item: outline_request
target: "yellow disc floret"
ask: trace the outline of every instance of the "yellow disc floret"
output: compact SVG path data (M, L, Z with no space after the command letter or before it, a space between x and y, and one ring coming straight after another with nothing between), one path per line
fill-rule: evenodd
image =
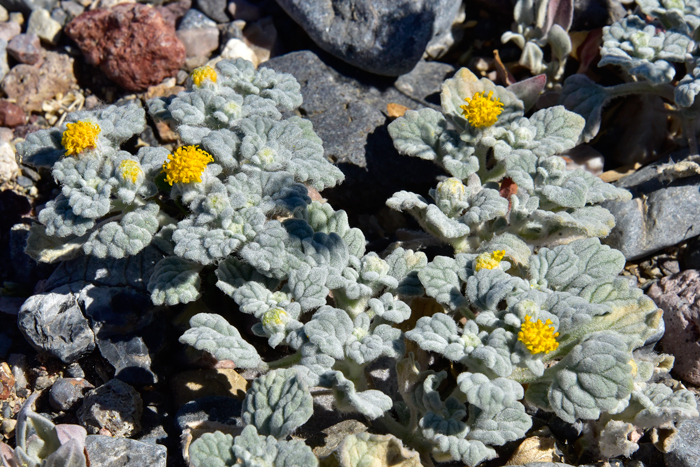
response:
M559 334L552 325L552 321L548 319L545 323L538 319L537 322L530 321L530 316L526 315L520 331L518 335L518 338L532 354L543 353L548 353L557 349L559 344L556 340Z
M483 253L477 256L475 260L474 267L475 271L479 271L483 269L493 269L498 267L501 261L505 255L505 250L496 250L490 253Z
M207 79L211 80L215 84L217 80L217 73L212 67L208 66L203 66L195 69L192 73L192 81L195 86L199 86Z
M124 180L131 179L132 183L136 183L137 177L143 172L138 162L133 160L125 159L120 163L119 168L122 176Z
M476 92L472 98L464 98L469 104L460 106L463 111L463 115L474 128L484 128L495 124L499 116L502 112L504 104L497 98L492 100L493 91L489 91L488 95L484 96L485 92Z
M201 182L201 175L204 171L208 163L214 161L213 157L205 151L194 146L184 146L175 150L174 154L168 155L168 160L164 163L162 172L166 172L166 181L171 185L174 183L189 183L192 181Z
M63 133L61 142L66 151L65 155L77 155L89 148L94 149L98 136L101 131L98 125L88 122L79 121L75 123L67 123L67 128Z

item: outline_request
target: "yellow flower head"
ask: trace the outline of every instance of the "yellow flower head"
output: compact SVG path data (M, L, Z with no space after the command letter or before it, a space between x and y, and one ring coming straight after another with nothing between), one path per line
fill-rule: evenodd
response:
M475 260L475 271L479 271L483 269L493 269L498 267L501 261L505 255L505 250L496 250L490 253L487 252L478 255Z
M283 332L287 323L288 323L290 319L286 312L281 308L277 307L266 311L262 317L262 324L264 328L271 332Z
M548 319L545 323L538 319L537 322L530 321L530 316L526 314L525 320L521 326L521 330L518 335L518 340L524 343L527 349L533 354L542 353L548 353L558 348L559 344L556 340L559 334L552 325L552 321Z
M217 80L217 73L212 67L208 66L204 66L196 68L191 75L194 86L199 86L207 79L211 80L215 84Z
M101 130L98 125L88 122L79 121L75 123L67 123L67 128L63 133L61 142L66 151L65 155L77 155L89 148L95 148L97 138Z
M124 180L131 179L132 183L136 183L137 177L143 172L138 162L130 159L125 159L120 163L119 167L121 175Z
M463 183L458 179L454 178L449 178L437 184L437 190L441 197L448 198L453 198L462 199L465 193L465 187Z
M488 95L484 96L485 92L476 92L472 98L464 98L469 104L460 106L463 111L463 115L474 128L484 128L492 125L496 123L499 116L502 112L504 104L497 98L492 100L493 91L489 91Z
M168 160L164 163L162 172L166 172L166 181L171 185L174 183L188 183L192 181L201 182L201 175L205 169L208 163L214 161L213 157L205 151L194 146L184 146L175 150L174 155L169 155Z

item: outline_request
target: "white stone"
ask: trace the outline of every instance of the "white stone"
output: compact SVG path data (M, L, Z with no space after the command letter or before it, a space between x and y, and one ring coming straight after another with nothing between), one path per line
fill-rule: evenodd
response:
M16 177L19 173L19 167L16 161L15 153L12 147L9 143L0 144L0 183L6 182Z
M258 57L254 51L243 41L232 37L227 43L221 54L221 58L228 59L239 58L243 58L252 62L257 67L260 62Z
M42 8L38 8L31 12L28 22L27 33L34 33L42 40L54 45L58 42L62 28L61 24L55 20L50 16L50 12Z
M1 5L0 6L0 22L5 22L9 20L9 14L7 10Z

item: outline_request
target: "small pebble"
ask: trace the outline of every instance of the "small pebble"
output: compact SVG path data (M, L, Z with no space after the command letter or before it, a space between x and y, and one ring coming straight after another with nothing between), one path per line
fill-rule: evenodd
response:
M77 414L81 423L91 435L106 431L115 437L129 437L141 431L141 418L143 411L143 403L139 394L133 387L116 379L112 379L107 383L89 392L84 399L82 406L78 410Z
M5 99L0 99L0 126L4 127L13 128L26 123L26 115L20 106Z
M83 13L85 9L82 5L70 0L60 2L62 10L67 14L67 21L69 21Z
M36 379L35 383L34 388L36 391L40 391L45 389L51 387L52 383L51 379L47 376L40 376Z
M24 25L25 20L23 14L20 12L11 12L9 15L9 20L18 24L21 26Z
M60 8L54 8L51 12L50 17L62 26L66 24L68 17L67 13L64 10Z
M62 24L51 17L51 13L47 10L39 7L32 12L29 18L27 28L27 33L32 33L37 35L40 39L53 45L56 45L60 37L62 30Z
M7 49L10 55L20 62L25 64L32 65L39 63L43 57L43 50L40 43L39 37L35 34L28 34L19 34L9 41Z
M83 391L94 388L95 387L86 380L81 378L59 378L53 385L49 393L49 401L52 407L56 410L64 411L73 410L83 398Z
M204 14L200 11L195 9L189 9L182 19L178 27L178 31L182 30L204 28L217 28L217 23L209 18Z
M0 22L7 22L9 19L9 14L7 10L1 5L0 6Z
M26 166L21 166L21 170L23 175L29 178L33 181L36 182L40 180L41 178L40 174L34 170Z
M5 419L0 425L0 433L5 436L6 440L11 438L14 437L14 433L17 421L13 419Z
M26 188L27 188L33 185L33 181L26 177L21 175L17 177L16 181L21 187Z
M0 23L0 39L3 39L9 42L14 37L21 33L21 26L15 22L9 21L7 22Z
M26 375L26 356L22 354L11 354L8 358L8 363L12 370L13 375L15 379L15 390L19 396L20 389L26 388L29 384Z

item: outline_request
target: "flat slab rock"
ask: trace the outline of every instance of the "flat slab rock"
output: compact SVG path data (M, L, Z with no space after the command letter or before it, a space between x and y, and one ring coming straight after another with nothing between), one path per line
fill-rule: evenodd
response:
M451 44L451 25L459 11L461 0L277 0L278 4L293 18L322 49L352 65L369 72L386 76L397 76L409 72L420 60L427 48L437 44Z
M167 453L166 447L161 445L144 443L130 439L122 438L115 438L107 436L97 435L88 435L86 441L86 448L90 461L91 467L166 467Z
M632 200L624 202L606 202L601 205L615 216L616 226L603 242L621 251L628 261L638 259L665 248L687 240L700 234L700 176L682 176L684 168L681 162L674 164L666 159L645 167L636 172L617 181L614 185L627 189L634 195ZM678 175L673 174L674 170L678 170Z

